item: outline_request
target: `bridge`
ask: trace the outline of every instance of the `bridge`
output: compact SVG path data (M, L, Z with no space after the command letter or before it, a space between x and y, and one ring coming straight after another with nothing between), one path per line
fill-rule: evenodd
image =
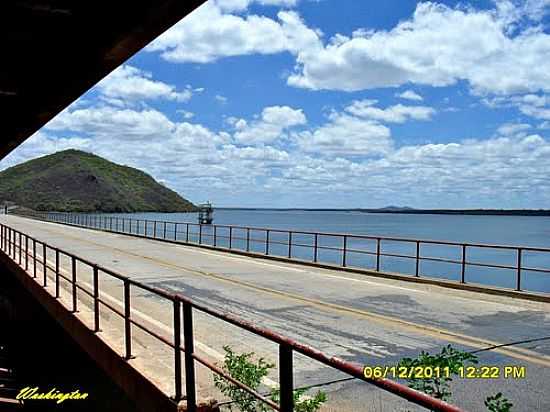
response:
M343 411L368 410L382 403L385 410L415 410L410 402L436 410L455 410L389 380L364 379L361 366L395 365L401 358L415 356L421 351L436 352L447 344L478 354L482 365L523 367L527 372L523 379L463 379L453 388L460 410L482 410L484 395L503 392L524 410L545 410L550 403L543 386L550 380L550 297L545 294L450 282L414 276L409 277L337 267L319 262L305 262L251 251L250 242L256 235L238 236L233 228L229 240L221 228L204 229L201 225L124 220L107 216L51 214L28 216L5 215L1 216L3 259L49 309L80 337L79 343L135 398L146 397L150 410L192 404L213 406L212 397L222 404L229 401L214 386L213 373L220 373L226 344L237 352L252 352L278 365L264 382L266 389L281 385L281 390L317 386L329 394L326 410ZM282 402L273 409L288 410ZM234 250L240 239L243 250ZM150 392L142 390L146 381Z

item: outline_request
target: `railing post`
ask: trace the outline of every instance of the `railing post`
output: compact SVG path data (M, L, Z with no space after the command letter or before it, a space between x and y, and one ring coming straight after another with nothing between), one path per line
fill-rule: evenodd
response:
M157 222L156 219L153 223L153 236L151 237L156 238L157 236Z
M318 233L315 233L314 240L314 254L313 261L316 263L318 260Z
M177 227L178 223L174 223L174 241L177 241Z
M199 224L199 242L197 243L202 244L202 224Z
M186 389L187 411L192 412L196 412L196 393L195 378L194 349L193 327L192 310L191 304L186 302L183 306L184 336L185 363L186 383Z
M72 256L72 260L71 264L72 268L72 308L73 312L77 312L77 277L76 260L74 256Z
M380 266L381 248L381 239L379 238L377 238L377 242L376 257L376 271L380 271Z
M292 256L292 231L289 231L288 234L288 258L290 259Z
M249 252L250 250L250 228L247 228L246 243L246 251Z
M28 262L29 258L28 251L28 235L25 235L25 271L28 271Z
M173 305L173 309L174 345L174 362L175 384L175 398L176 402L182 399L182 370L181 347L181 305L179 300L174 300Z
M418 277L419 277L419 272L420 254L420 242L418 241L416 241L416 256L415 263L416 261L415 276Z
M232 242L233 232L233 228L234 227L230 226L229 231L229 249L232 249Z
M113 218L111 215L110 220L110 226L109 226L111 233L113 230Z
M213 246L216 247L217 245L217 225L214 225L213 230Z
M280 395L280 412L291 412L294 410L293 389L293 352L291 346L284 344L279 344L279 373Z
M266 230L266 236L265 251L265 255L268 255L269 253L269 249L270 231L268 230Z
M94 332L100 332L100 320L99 297L99 282L98 269L97 265L94 265L93 270L93 285L94 307Z
M125 332L125 359L128 360L132 358L131 349L131 323L130 319L131 314L130 307L130 284L128 279L124 279L124 310Z
M33 277L36 278L37 276L37 268L36 249L36 241L33 237Z
M517 276L516 289L517 291L521 291L521 279L522 259L522 249L518 247L517 252Z
M345 267L346 267L347 261L347 235L345 235L343 236L343 240L342 259L342 266Z
M166 239L166 221L164 221L163 224L163 238Z
M43 286L46 287L47 285L47 265L46 256L47 252L46 245L47 244L43 243Z
M55 251L55 298L59 298L59 273L60 275L59 268L59 251L57 248Z
M23 233L19 232L19 265L21 265L22 261L22 252L23 251L22 244L22 234Z
M189 243L189 223L186 223L186 243Z
M462 246L461 265L461 283L465 283L465 279L466 263L466 246L464 243Z

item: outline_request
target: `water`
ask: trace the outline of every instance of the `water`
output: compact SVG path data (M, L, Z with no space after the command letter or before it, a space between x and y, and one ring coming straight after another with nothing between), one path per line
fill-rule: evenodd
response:
M550 248L550 217L524 216L488 216L377 214L354 212L215 210L214 223L218 225L234 225L302 231L341 233L375 236L438 240L458 242L540 247ZM465 275L466 282L486 284L510 288L516 288L517 270L481 267L467 265ZM346 265L370 268L376 268L376 240L347 238ZM507 250L467 248L467 260L471 262L517 266L517 250ZM453 280L461 280L461 264L432 261L421 261L419 268L420 275ZM342 252L335 249L343 246L342 238L322 235L318 240L318 261L342 264ZM534 291L550 292L550 273L541 273L522 269L521 280L522 289ZM132 218L176 222L197 222L196 214L166 213L138 213L134 214L111 214L105 215ZM415 259L385 256L380 258L380 270L415 275L416 269ZM420 251L421 256L461 261L462 247L422 244ZM292 238L292 257L313 261L314 235L294 234ZM550 269L550 253L524 251L522 255L522 267ZM416 243L381 241L381 253L416 256ZM288 256L288 233L270 232L269 254ZM253 229L250 233L249 249L253 251L265 253L266 232ZM198 242L199 234L198 227L191 226L187 235L185 225L179 225L177 239ZM246 230L235 229L232 234L232 248L247 249ZM216 243L221 246L229 247L229 229L217 228ZM212 244L214 240L212 227L202 226L201 242ZM167 225L167 238L174 238L174 225ZM163 226L158 224L157 236L163 236ZM144 231L144 223L138 229L134 222L133 230ZM153 228L150 224L147 233L152 234Z

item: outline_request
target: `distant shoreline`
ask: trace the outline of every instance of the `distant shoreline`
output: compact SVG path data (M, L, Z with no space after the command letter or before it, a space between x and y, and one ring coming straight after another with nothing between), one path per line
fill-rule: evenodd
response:
M540 209L450 209L372 209L354 208L350 209L334 208L258 208L236 207L215 207L214 210L231 210L254 211L301 211L324 212L351 212L388 214L422 214L445 215L481 215L510 216L550 216L550 210Z

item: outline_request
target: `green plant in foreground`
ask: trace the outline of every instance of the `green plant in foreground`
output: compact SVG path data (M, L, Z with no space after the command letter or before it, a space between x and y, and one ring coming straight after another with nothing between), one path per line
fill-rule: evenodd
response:
M442 349L439 354L432 355L423 350L417 358L404 358L398 364L399 367L405 367L409 370L416 367L438 368L442 371L448 371L448 377L446 373L441 373L440 376L435 376L431 378L408 378L407 380L409 387L418 390L438 399L447 401L451 398L450 385L452 379L451 375L458 375L460 369L467 363L478 363L477 356L454 348L450 344Z
M236 380L256 391L261 386L262 379L268 375L270 369L275 368L274 364L266 362L264 358L260 358L256 361L253 361L254 352L239 354L235 353L229 346L224 346L225 355L224 359L223 370ZM271 411L269 407L255 397L219 375L214 374L215 386L225 395L231 398L241 412ZM294 412L316 412L319 408L326 400L326 394L320 390L313 398L308 398L304 397L306 389L299 389L294 391L293 395L294 399ZM279 390L274 388L270 395L272 401L279 403ZM229 405L231 411L233 406Z
M485 405L490 412L510 412L513 405L507 398L503 397L502 393L500 392L495 395L487 397L485 401L484 400Z
M451 397L450 384L452 380L452 375L459 375L461 369L468 363L478 364L477 356L470 353L455 349L450 344L443 348L439 354L433 355L423 351L415 358L404 358L398 364L399 367L404 367L408 369L416 367L430 368L434 369L436 368L449 373L441 373L439 377L435 376L432 378L410 378L406 379L408 383L409 387L425 393L435 398L445 401L449 401ZM486 397L484 403L489 412L511 412L513 404L499 392L495 395Z

